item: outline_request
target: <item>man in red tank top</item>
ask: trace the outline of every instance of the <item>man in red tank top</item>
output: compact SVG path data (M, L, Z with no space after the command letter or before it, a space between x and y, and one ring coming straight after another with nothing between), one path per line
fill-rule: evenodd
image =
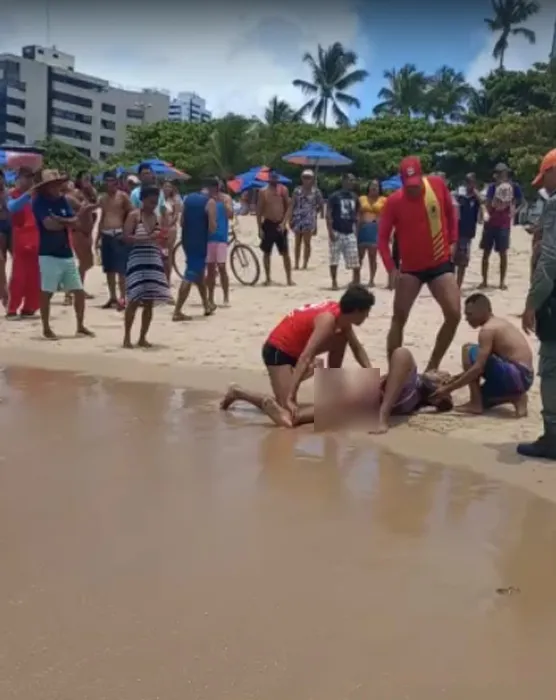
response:
M220 406L224 411L238 400L245 401L267 414L277 424L287 428L313 421L314 411L312 406L305 408L297 406L297 394L300 384L314 373L317 355L328 353L328 368L341 368L347 344L361 367L371 368L369 358L355 334L353 327L361 325L367 318L375 301L374 296L367 288L356 285L349 287L338 302L328 301L308 305L292 310L271 332L262 347L262 358L269 376L273 396L263 395L245 390L236 385L230 386Z
M424 177L419 158L411 156L403 159L400 165L402 188L388 197L379 222L378 246L383 262L390 277L390 287L395 289L393 313L387 343L388 357L403 344L403 332L413 306L424 284L428 286L432 295L442 310L444 321L437 335L435 345L425 371L437 370L453 339L461 318L461 298L454 271L453 261L458 235L458 221L449 189L442 178L434 175ZM395 229L401 261L400 272L395 268L390 251L390 237Z

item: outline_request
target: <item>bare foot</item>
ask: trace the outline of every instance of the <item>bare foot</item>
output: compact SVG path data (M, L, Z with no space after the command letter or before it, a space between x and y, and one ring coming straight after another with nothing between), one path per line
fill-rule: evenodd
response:
M287 281L287 286L296 286L296 283L292 280L291 279Z
M483 408L481 405L470 402L454 407L454 410L458 412L463 413L474 415L479 415L483 414Z
M515 414L516 418L522 418L527 417L528 413L528 398L526 394L525 394L513 403L515 410Z
M508 290L508 286L504 283L501 283L499 287L500 290L504 291Z
M375 287L375 283L374 281L370 281L368 286L370 287L368 288L372 288L371 289Z
M144 338L138 340L137 347L147 348L151 348L154 346Z
M81 326L77 328L76 334L77 336L90 337L95 337L95 333L90 330L84 326Z
M238 384L231 384L228 388L226 393L220 404L221 410L228 410L233 403L237 400L237 396Z
M134 347L130 339L126 338L125 338L123 342L122 347L126 349L133 349Z
M186 315L181 312L176 312L178 313L174 313L172 317L172 321L176 322L191 321L192 317Z
M369 431L370 434L384 434L389 431L389 427L388 422L380 418L376 425L372 427Z
M333 283L332 284L331 288L333 291L337 291L339 288L339 286L337 282Z
M477 289L485 290L488 288L488 284L486 282L482 282L478 285Z
M43 337L48 340L57 340L59 339L57 335L53 332L51 328L45 328L47 329L43 329Z
M204 316L207 317L213 315L217 309L216 305L214 303L210 303L204 312Z
M262 405L262 410L277 426L291 428L293 427L292 419L287 410L283 408L271 397L264 398Z
M272 281L270 280L265 280L265 281L262 285L267 287L272 285Z
M223 301L222 306L224 308L230 308L231 305L229 299L228 301L227 299Z

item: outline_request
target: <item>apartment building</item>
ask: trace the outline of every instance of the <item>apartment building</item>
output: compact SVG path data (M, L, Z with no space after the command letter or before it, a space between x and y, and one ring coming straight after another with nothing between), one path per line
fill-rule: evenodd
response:
M0 143L7 145L32 144L47 137L52 137L71 145L90 158L102 161L125 149L127 127L167 120L170 99L168 94L155 90L132 91L113 86L106 80L75 72L75 58L53 47L33 46L23 47L21 56L0 53Z
M172 122L192 122L196 123L207 122L212 119L212 114L206 109L206 101L197 94L193 92L180 92L177 97L171 101L168 111L168 120Z

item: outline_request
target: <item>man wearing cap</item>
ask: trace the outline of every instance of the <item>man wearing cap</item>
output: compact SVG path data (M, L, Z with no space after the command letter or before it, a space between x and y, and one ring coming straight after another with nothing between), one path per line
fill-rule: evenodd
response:
M77 224L77 219L62 191L63 185L68 179L55 170L42 170L39 183L34 187L35 192L32 202L32 208L39 234L39 264L41 280L41 292L40 311L44 338L56 340L57 338L50 325L50 308L52 295L60 289L72 293L77 324L77 334L84 336L95 335L84 326L85 295L77 266L73 256L69 236L69 229ZM96 208L96 204L84 205L83 210Z
M535 331L540 342L539 361L540 388L544 429L543 433L536 441L529 443L520 443L517 448L517 452L524 456L556 460L556 148L547 154L542 161L539 173L533 182L534 186L545 187L549 195L542 214L542 237L540 243L540 254L536 262L522 318L522 327L527 334Z
M437 370L453 339L461 318L461 306L460 293L454 273L453 257L458 237L458 223L450 191L442 178L435 176L424 177L419 157L410 156L403 159L400 165L402 188L388 197L379 222L378 246L380 254L395 292L393 314L387 341L387 349L389 358L395 349L403 346L403 332L413 305L423 285L427 285L444 314L444 322L439 331L426 371ZM401 259L400 272L396 270L390 249L390 238L395 228Z
M488 221L485 222L480 247L483 251L482 266L482 278L481 289L486 289L488 285L488 277L490 256L493 250L500 255L500 280L499 289L504 290L508 289L505 282L507 270L511 227L516 207L520 205L522 198L521 188L510 181L510 171L507 165L503 163L498 163L495 169L495 182L488 187L486 198L486 208L489 215Z

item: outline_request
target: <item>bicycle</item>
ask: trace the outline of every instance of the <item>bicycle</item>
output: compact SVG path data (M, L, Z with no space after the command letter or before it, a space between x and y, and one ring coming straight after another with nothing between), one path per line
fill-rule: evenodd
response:
M230 267L235 278L241 285L248 286L255 286L260 278L260 263L255 251L250 245L240 242L237 235L237 226L232 222L228 238ZM172 252L172 266L178 276L182 279L185 268L184 251L180 240L175 245Z

